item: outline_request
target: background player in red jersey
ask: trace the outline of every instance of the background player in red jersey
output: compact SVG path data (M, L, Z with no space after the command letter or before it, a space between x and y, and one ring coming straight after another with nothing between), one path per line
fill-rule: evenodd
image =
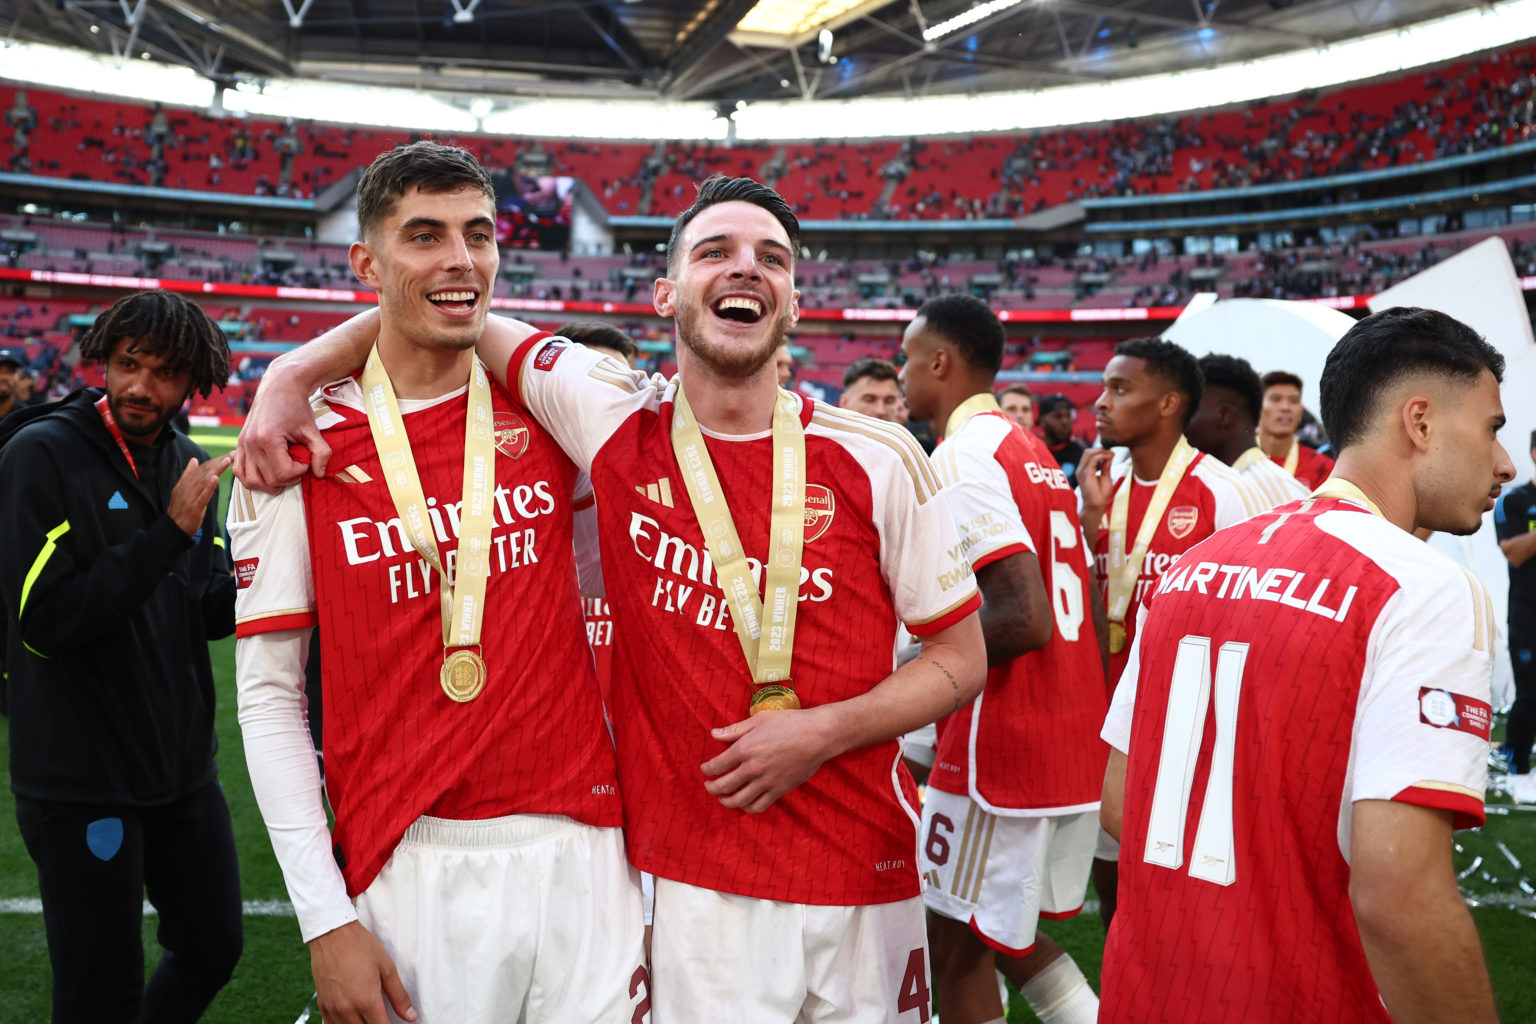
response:
M922 857L939 1009L948 1024L992 1024L1004 1016L993 968L1013 982L1044 1024L1094 1024L1098 1001L1071 957L1036 927L1038 918L1073 917L1082 907L1098 828L1097 802L1106 750L1096 736L1106 702L1089 567L1073 492L1044 443L1009 420L991 393L1003 354L1004 328L984 301L958 293L926 301L905 333L903 377L913 414L934 423L942 441L932 456L983 596L981 618L990 668L985 690L969 707L943 720L924 808ZM980 844L979 858L961 853Z
M1231 468L1191 448L1182 432L1201 402L1204 382L1195 358L1182 347L1162 339L1148 338L1122 342L1103 372L1104 389L1095 404L1101 444L1128 448L1130 463L1118 479L1112 476L1111 452L1103 449L1089 451L1078 468L1082 521L1086 538L1095 553L1095 575L1105 599L1109 638L1108 686L1114 689L1124 669L1141 600L1176 556L1217 530L1241 521L1260 509ZM1111 837L1101 834L1093 875L1106 924L1113 918L1117 886L1114 865L1119 849Z
M1242 477L1265 507L1273 507L1307 495L1311 489L1271 460L1257 444L1255 439L1262 408L1262 386L1258 374L1246 360L1230 355L1213 353L1201 357L1198 363L1204 384L1200 405L1184 431L1190 444L1230 467Z
M1333 477L1313 495L1224 531L1185 553L1149 599L1136 648L1102 733L1114 749L1104 787L1103 821L1123 842L1121 904L1110 931L1103 973L1103 1020L1331 1024L1336 1021L1492 1023L1496 1014L1474 923L1459 893L1452 860L1452 828L1482 824L1487 767L1494 626L1491 601L1475 576L1409 535L1415 526L1470 535L1515 470L1495 435L1504 421L1498 386L1504 359L1469 328L1436 311L1396 308L1367 317L1348 332L1328 357L1321 384L1323 421L1341 452Z
M1309 488L1315 488L1328 477L1334 464L1333 459L1300 442L1296 435L1303 416L1303 383L1300 377L1286 371L1272 371L1262 376L1263 402L1259 424L1258 443L1270 458Z
M631 860L657 876L653 954L656 1021L781 1020L922 1021L929 1016L929 991L916 845L915 787L899 765L898 736L970 701L984 681L984 643L974 610L981 604L932 469L907 431L779 390L773 355L799 314L793 271L799 225L780 196L750 179L715 178L674 225L667 276L654 284L655 309L677 321L680 371L664 390L577 346L492 321L481 344L488 361L594 480L606 578L615 598L614 715ZM804 503L787 511L804 524L797 601L784 586L757 609L750 603L755 581L728 568L748 556L766 582L787 564L770 556L770 504L783 504L785 467L804 467ZM804 707L746 716L759 680L745 651L784 638L772 621L796 606L791 682ZM373 331L367 313L295 354L286 367L298 380L352 357ZM723 500L739 538L733 558L720 557L698 516ZM313 430L296 421L261 429L276 477L291 471L270 439ZM921 656L894 669L897 621L924 638ZM788 457L776 436L793 436L803 432L805 454ZM719 479L699 485L695 475L707 456ZM745 615L727 610L726 576ZM749 622L770 622L753 638ZM702 440L686 438L692 419Z
M236 488L229 510L239 588L237 665L241 720L252 781L311 954L319 1005L328 1021L383 1023L388 1012L429 1022L577 1020L628 1022L644 997L639 886L624 856L615 765L582 628L572 563L571 498L578 471L519 405L490 383L474 356L497 267L493 191L482 169L462 150L422 142L380 155L358 185L361 240L350 253L357 277L378 291L382 313L362 377L329 384L315 400L313 424L339 467L271 496ZM303 657L317 625L326 669L326 789L336 825L328 834L319 778L303 719ZM483 673L466 685L442 673L454 660L481 660ZM489 628L462 636L475 607L491 618Z

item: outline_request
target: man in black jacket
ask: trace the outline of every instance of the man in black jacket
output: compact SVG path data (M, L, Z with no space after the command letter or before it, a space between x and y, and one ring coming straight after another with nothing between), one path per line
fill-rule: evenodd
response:
M218 478L231 459L214 459L168 423L194 389L205 395L229 376L229 349L217 326L196 304L167 292L141 292L122 299L98 319L81 342L83 357L106 363L107 388L82 390L55 404L22 410L0 426L0 596L6 627L12 782L21 834L38 869L53 978L53 1022L195 1021L230 976L241 950L241 905L232 827L215 768L214 689L207 641L233 632L235 581L216 523ZM146 894L159 912L158 938L165 952L147 986L144 977L140 908Z

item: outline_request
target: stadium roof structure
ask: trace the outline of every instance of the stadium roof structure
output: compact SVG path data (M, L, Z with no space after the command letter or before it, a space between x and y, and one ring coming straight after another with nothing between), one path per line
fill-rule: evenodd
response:
M763 100L841 100L873 96L913 98L1090 83L1224 64L1327 45L1490 4L1463 0L1134 0L1119 3L1048 0L0 0L0 38L74 46L132 61L146 56L187 67L225 85L297 78L505 97L644 98L732 105Z

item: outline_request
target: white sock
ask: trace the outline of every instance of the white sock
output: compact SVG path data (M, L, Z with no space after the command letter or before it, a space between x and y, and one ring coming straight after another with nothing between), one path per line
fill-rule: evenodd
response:
M1021 994L1043 1024L1097 1024L1099 1001L1070 955L1064 954L1031 979L1021 990Z

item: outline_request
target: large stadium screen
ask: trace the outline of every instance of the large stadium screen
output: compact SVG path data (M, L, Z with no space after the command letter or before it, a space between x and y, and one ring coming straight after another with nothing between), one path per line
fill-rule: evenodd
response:
M563 251L570 243L575 178L563 176L530 176L508 171L492 175L498 199L497 242L503 248Z

